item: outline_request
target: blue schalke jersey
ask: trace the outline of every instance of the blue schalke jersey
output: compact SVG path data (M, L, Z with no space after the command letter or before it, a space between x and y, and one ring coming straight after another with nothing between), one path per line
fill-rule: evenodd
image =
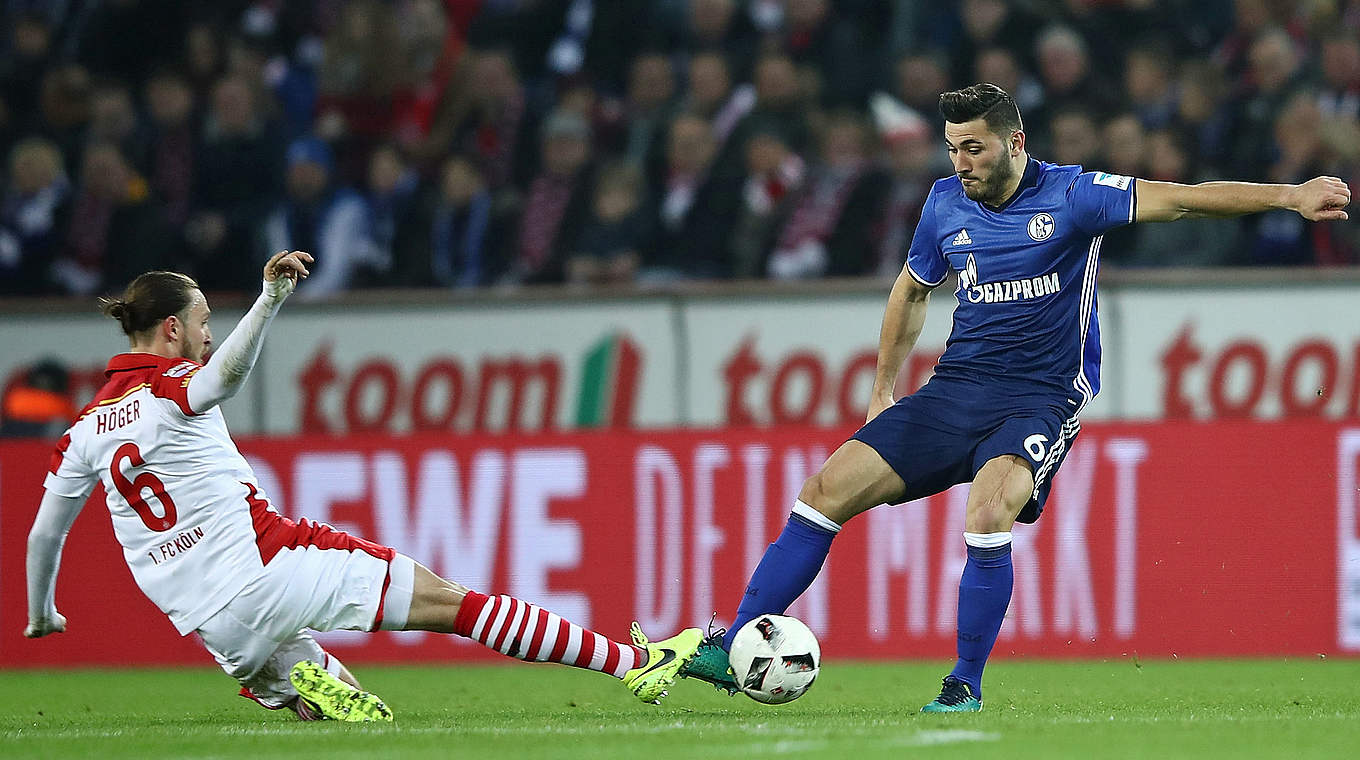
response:
M919 282L931 288L942 283L951 269L958 272L957 302L950 338L935 371L938 377L966 378L1019 394L1061 393L1079 410L1099 391L1100 347L1096 297L1098 258L1103 233L1133 220L1136 182L1131 177L1083 171L1081 167L1046 163L1030 158L1017 192L999 209L968 199L957 175L936 181L929 193L907 257L908 272Z

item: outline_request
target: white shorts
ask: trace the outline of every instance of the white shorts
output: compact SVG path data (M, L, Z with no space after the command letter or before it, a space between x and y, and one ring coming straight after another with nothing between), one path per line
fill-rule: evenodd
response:
M287 679L292 666L302 660L312 660L339 674L339 662L325 652L305 630L396 630L404 627L410 609L415 563L404 555L393 552L391 561L360 548L348 549L307 546L281 550L266 565L262 574L197 630L205 646L225 672L243 685L243 694L270 708L286 706L297 694Z

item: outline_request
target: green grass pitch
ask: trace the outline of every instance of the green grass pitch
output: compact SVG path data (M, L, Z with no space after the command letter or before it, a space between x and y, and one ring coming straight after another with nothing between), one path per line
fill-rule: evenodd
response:
M657 758L850 757L856 760L929 756L980 758L1321 758L1354 757L1360 742L1360 660L1160 661L1119 660L1073 663L998 660L989 667L984 713L925 717L915 711L935 694L946 663L826 663L816 686L806 697L790 705L769 708L740 696L731 699L696 681L680 681L661 707L641 705L611 678L555 666L355 667L366 687L384 696L397 715L396 725L301 724L283 712L269 713L234 695L233 682L209 668L174 670L114 670L0 672L0 757L7 758L332 758L450 757L507 760L524 757L581 758Z

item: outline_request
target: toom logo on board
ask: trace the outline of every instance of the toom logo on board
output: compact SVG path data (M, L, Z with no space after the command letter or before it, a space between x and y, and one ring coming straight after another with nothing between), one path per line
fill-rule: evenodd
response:
M724 423L729 425L774 424L824 424L839 425L862 424L868 407L877 363L877 350L866 349L839 360L809 346L780 353L762 348L758 335L750 333L722 363L720 369L724 391ZM898 379L897 395L918 390L929 378L942 352L942 348L921 347L911 353Z
M1165 419L1196 418L1322 417L1349 418L1360 416L1360 341L1350 343L1316 335L1283 342L1249 335L1218 341L1198 335L1194 323L1188 323L1165 344L1158 356L1161 372L1161 417Z
M412 431L481 432L502 431L538 432L560 428L566 404L572 404L569 426L579 428L633 427L644 355L637 343L624 333L613 333L590 345L578 359L551 352L528 356L513 353L470 359L453 355L430 355L417 363L379 354L347 367L334 359L330 343L318 344L297 376L298 428L313 433L388 432L404 427ZM579 377L574 395L568 395L567 377ZM568 362L576 362L575 372L568 373Z

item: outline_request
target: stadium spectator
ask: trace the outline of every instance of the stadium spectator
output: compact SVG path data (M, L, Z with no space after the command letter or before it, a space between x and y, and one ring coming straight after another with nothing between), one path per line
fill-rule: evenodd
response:
M801 152L810 145L811 130L808 120L808 111L801 100L800 83L797 69L792 59L784 53L776 52L763 55L755 66L755 101L751 110L738 123L725 143L717 163L720 171L737 170L741 165L740 157L747 154L747 142L755 133L778 130L782 141L795 152Z
M1042 133L1052 128L1053 115L1067 108L1078 107L1085 109L1098 119L1112 112L1118 105L1116 91L1092 69L1088 44L1074 28L1060 24L1054 24L1044 29L1037 37L1035 52L1039 76L1044 92L1044 102L1041 112L1027 117L1027 125L1031 131Z
M136 166L142 166L145 140L141 134L138 114L133 104L131 94L126 86L118 82L106 81L95 86L90 99L90 119L86 133L86 141L112 144L117 146L126 158Z
M152 191L163 200L167 222L181 229L189 217L198 149L193 121L195 108L194 93L188 81L182 76L170 70L162 70L151 75L144 88L144 97L149 117L148 149L145 161Z
M420 153L427 161L452 150L473 157L480 173L494 193L517 183L527 174L525 156L531 152L524 141L529 131L526 127L526 94L519 80L514 61L507 48L471 50L459 65L459 70L444 93L429 137Z
M335 166L332 151L325 142L315 137L302 137L289 146L286 158L286 196L266 219L264 227L264 250L279 251L301 250L317 252L312 275L298 287L298 295L306 300L333 296L348 288L376 284L391 266L374 241L372 219L362 197L351 189L339 185L334 179Z
M373 241L382 260L394 261L396 241L400 227L411 223L410 215L416 202L419 179L417 172L408 166L404 157L395 144L385 143L375 148L370 155L366 181L365 197L372 220Z
M735 79L743 81L749 78L756 54L757 42L755 31L748 15L739 12L737 0L688 0L685 15L679 29L673 33L673 46L679 53L712 52L723 58L730 67Z
M49 270L67 229L72 191L63 166L61 153L51 141L33 136L16 144L9 154L9 185L0 204L0 295L40 295L50 292Z
M819 160L797 198L790 217L783 227L768 263L768 276L777 279L805 279L823 276L843 276L873 273L876 267L871 239L873 221L879 217L887 189L887 176L871 167L868 160L866 127L854 113L840 113L831 118L822 134Z
M848 12L839 18L833 15L830 0L785 0L783 22L779 42L800 69L816 72L823 102L831 106L859 107L867 96L873 63L878 57L873 35L863 33L862 24L873 24L867 12L862 19Z
M645 197L643 174L637 167L626 162L617 162L603 166L595 183L589 215L566 261L566 281L577 284L616 284L634 280L641 263L641 254L649 239L647 217L641 200Z
M792 149L779 130L769 127L753 134L746 147L745 154L746 174L728 245L729 268L730 276L740 279L760 278L766 274L769 253L780 228L805 179L806 167L804 160Z
M1179 69L1176 88L1178 95L1176 123L1190 134L1194 151L1207 170L1219 170L1227 158L1231 112L1226 103L1228 87L1217 68L1205 60L1191 60L1183 63Z
M879 98L871 102L878 130L881 135L889 175L887 195L880 219L875 226L877 237L877 259L873 273L885 277L896 277L902 269L910 242L930 188L941 173L936 165L938 154L938 135L932 132L928 121L915 111Z
M1054 163L1063 164L1074 164L1095 169L1102 163L1100 135L1095 119L1089 111L1076 105L1071 105L1059 110L1053 114L1050 124L1051 139L1046 151Z
M747 83L733 88L728 65L724 57L715 51L697 53L690 60L688 72L689 86L681 109L710 120L717 145L720 149L736 126L754 106L756 98L754 87Z
M563 263L565 252L573 249L590 197L588 177L591 159L591 130L585 119L577 113L558 111L549 116L543 127L542 145L543 169L531 183L521 215L517 241L505 279L513 283L561 282L564 276Z
M75 417L75 408L70 391L69 373L61 363L54 359L44 359L29 367L19 380L5 389L0 401L0 437L30 437L51 438L59 435Z
M944 122L938 113L938 101L939 93L947 90L950 82L948 61L943 54L933 51L912 52L899 60L895 69L895 94L904 104L913 109L929 121L936 134L941 134Z
M973 68L974 72L969 81L989 82L995 84L1013 93L1017 103L1022 109L1030 108L1037 109L1042 105L1044 97L1043 89L1036 79L1021 66L1020 60L1012 50L1006 47L994 47L981 50L976 57Z
M455 154L445 162L440 172L437 185L424 193L414 210L411 223L401 226L393 259L395 284L406 286L448 288L472 288L489 282L499 264L498 255L505 223L495 215L491 193L471 160Z
M667 169L665 177L654 193L654 239L640 279L646 282L657 282L686 277L714 278L724 275L727 265L724 254L742 181L713 171L712 163L717 152L718 142L712 126L699 115L688 113L675 118L667 138Z
M963 0L959 5L957 16L962 33L950 47L951 63L951 81L971 81L976 70L975 65L985 50L1004 50L1016 62L1028 57L1033 45L1034 31L1040 25L1021 5L1001 0ZM981 76L977 81L990 81L1004 87L1002 83Z
M20 115L22 119L39 112L41 84L53 57L51 25L41 14L30 11L17 16L9 30L7 52L0 60L0 96L12 114Z
M330 141L349 136L358 140L360 151L366 153L366 147L389 133L395 116L394 109L401 89L410 81L395 18L378 0L352 0L341 7L338 22L326 37L319 75L318 121L326 125L323 135Z
M1170 46L1156 41L1148 41L1132 48L1127 56L1123 79L1124 89L1128 96L1128 104L1146 129L1157 129L1171 125L1176 116L1177 106L1174 72L1174 57Z
M220 30L210 23L200 22L190 26L185 37L185 51L183 62L186 75L195 91L196 100L203 103L210 98L215 87L225 70L225 59L223 39Z
M664 165L664 148L660 138L674 113L675 77L669 57L659 53L642 53L631 63L624 112L625 124L622 156L639 167L643 167L649 176L658 176Z
M1229 162L1232 171L1244 179L1264 181L1269 172L1276 117L1296 92L1304 85L1306 76L1292 37L1282 29L1273 27L1262 32L1251 45L1249 52L1249 66L1243 92L1233 107Z
M64 64L47 71L43 78L40 90L38 113L32 115L32 120L21 126L22 133L38 133L54 141L62 151L65 165L78 167L84 146L86 127L90 117L90 102L91 86L89 72L78 64Z
M272 129L256 107L256 91L240 77L227 76L213 88L210 108L205 120L194 175L193 212L184 231L194 260L193 273L206 290L250 288L257 277L258 229L280 193L283 150Z
M1286 217L1296 215L1284 209L1261 214L1247 228L1246 263L1257 265L1342 264L1351 262L1351 257L1335 230L1301 219L1296 223ZM1274 119L1270 154L1277 159L1266 169L1265 180L1271 182L1295 182L1300 176L1314 176L1331 166L1331 153L1324 136L1322 117L1315 94L1300 90L1286 104Z
M128 280L140 271L162 268L168 264L173 236L160 208L151 195L148 183L132 166L116 145L96 142L84 151L80 183L73 203L64 247L55 262L52 272L60 288L66 293L88 295Z
M1100 143L1103 147L1103 155L1096 166L1090 167L1126 176L1141 177L1146 176L1146 154L1145 131L1141 122L1136 115L1127 112L1113 117L1105 122L1101 129Z
M1360 39L1355 30L1332 30L1322 41L1320 56L1322 80L1319 96L1319 107L1327 118L1354 121L1360 118Z

